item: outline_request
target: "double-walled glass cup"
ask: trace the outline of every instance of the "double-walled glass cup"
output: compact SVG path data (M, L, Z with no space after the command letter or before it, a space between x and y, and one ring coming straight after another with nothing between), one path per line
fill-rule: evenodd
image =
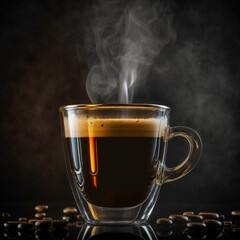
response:
M158 197L161 185L166 182L173 181L187 174L196 164L201 154L202 144L199 135L192 129L185 127L169 127L170 108L161 105L141 104L92 104L88 105L74 105L64 106L60 108L60 112L62 125L62 132L66 155L66 167L72 191L78 207L83 217L88 223L95 224L139 224L144 222L149 218ZM180 136L186 138L189 144L189 152L185 160L179 166L172 168L168 168L165 164L168 140L176 136Z

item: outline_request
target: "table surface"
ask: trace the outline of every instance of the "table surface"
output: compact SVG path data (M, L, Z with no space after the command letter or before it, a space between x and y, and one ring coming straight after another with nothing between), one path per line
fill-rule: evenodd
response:
M165 206L160 212L157 210L153 212L148 222L156 238L151 237L146 234L144 236L132 229L130 232L126 231L122 228L115 227L114 230L110 228L107 232L99 227L97 231L93 229L90 237L86 238L86 233L84 239L94 240L95 239L133 239L145 239L147 240L156 239L218 239L222 240L229 239L240 239L240 224L238 229L233 232L233 228L227 229L222 228L220 232L213 232L192 237L187 235L184 227L176 225L174 228L169 229L161 228L160 230L156 223L156 218L167 217L171 214L181 214L185 211L194 211L196 214L201 211L208 212L216 212L225 215L226 219L224 220L233 220L231 216L231 211L234 210L239 209L239 206L233 206L229 207L223 206L173 206ZM84 232L88 227L82 224L78 224L78 226L74 223L69 224L66 231L58 233L54 233L50 230L45 233L41 236L37 235L34 231L30 236L24 236L16 232L13 234L2 227L0 229L0 239L83 239ZM10 220L16 220L20 217L34 218L35 212L34 206L38 204L34 203L1 203L1 207L0 209L1 213L8 212L12 215ZM55 203L51 204L46 204L50 207L47 211L47 216L51 217L54 219L61 219L63 215L62 211L64 207L71 206L68 204L58 204ZM130 234L134 231L134 235ZM93 226L88 225L92 228Z

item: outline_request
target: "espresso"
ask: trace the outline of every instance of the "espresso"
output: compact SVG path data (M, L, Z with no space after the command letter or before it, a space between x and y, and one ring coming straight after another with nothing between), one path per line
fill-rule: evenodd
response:
M82 187L82 194L88 202L97 206L115 208L135 206L145 201L148 197L152 189L153 183L155 179L159 161L163 157L158 155L163 152L164 145L163 138L159 133L159 125L155 125L151 122L140 123L136 121L135 123L127 121L120 124L121 121L103 120L94 121L88 120L88 129L86 130L83 125L77 128L78 136L71 137L70 134L66 134L66 139L69 156L69 161L72 173Z

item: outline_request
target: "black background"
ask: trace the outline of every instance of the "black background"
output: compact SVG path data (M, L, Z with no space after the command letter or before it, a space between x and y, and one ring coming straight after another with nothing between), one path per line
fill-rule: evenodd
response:
M85 36L90 21L92 1L1 1L0 80L0 150L1 156L0 165L1 172L0 177L1 205L27 203L63 203L74 204L65 170L61 139L58 108L62 105L80 103L90 103L85 87L85 79L90 69L88 65ZM239 95L240 61L239 52L240 48L239 7L238 1L187 1L169 1L174 13L172 24L177 34L177 39L164 49L163 56L169 67L162 73L150 72L147 83L135 94L134 102L157 103L172 107L171 126L184 125L196 129L201 136L204 146L202 157L195 169L185 177L177 181L163 186L154 214L158 214L185 206L187 210L193 206L199 206L199 210L216 209L220 206L230 210L234 207L240 208L239 184L240 180L239 137ZM183 141L172 140L169 147L168 165L173 166L183 160L186 152L180 149L187 146Z

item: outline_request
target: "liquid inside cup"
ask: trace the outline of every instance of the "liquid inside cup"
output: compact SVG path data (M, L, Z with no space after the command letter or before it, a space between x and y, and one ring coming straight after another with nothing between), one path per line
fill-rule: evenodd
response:
M89 118L86 116L79 117L70 115L64 119L65 135L69 156L69 163L74 179L81 188L81 193L87 202L101 207L118 208L137 206L145 201L149 195L155 182L156 173L162 160L164 149L164 144L163 137L166 131L167 125L167 118L151 119L113 119Z

